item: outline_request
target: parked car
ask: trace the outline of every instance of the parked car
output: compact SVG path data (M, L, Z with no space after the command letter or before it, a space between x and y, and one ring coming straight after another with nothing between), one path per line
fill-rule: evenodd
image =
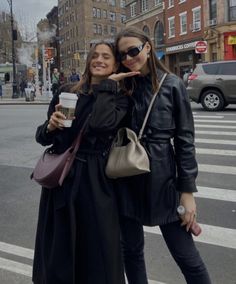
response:
M210 111L217 111L222 110L229 104L236 104L236 60L234 61L222 61L207 63L203 63L197 64L195 69L192 74L188 78L188 83L187 90L190 98L197 103L201 103L204 109Z

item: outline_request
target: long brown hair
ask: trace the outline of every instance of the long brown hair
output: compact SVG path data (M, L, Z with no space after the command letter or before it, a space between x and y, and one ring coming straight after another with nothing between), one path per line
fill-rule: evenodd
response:
M112 42L104 40L102 41L101 41L94 43L92 47L91 47L87 57L86 62L85 70L80 81L71 88L71 91L76 93L80 91L82 91L81 90L83 86L87 86L89 87L91 83L92 75L90 71L90 67L91 61L93 57L96 47L100 45L107 45L110 49L115 58L116 54L115 49L113 42Z
M141 30L137 28L133 27L127 27L119 33L116 37L115 41L115 45L117 52L117 58L119 58L118 53L119 53L118 48L119 41L124 37L134 37L140 39L141 42L144 43L148 42L151 47L148 60L147 62L149 70L150 70L151 79L153 92L154 92L158 89L159 83L157 76L157 70L159 69L166 73L170 73L170 72L164 64L156 57L153 44L150 38ZM135 81L134 77L130 77L132 78L125 79L122 81L120 83L121 88L126 91L129 95L131 95L135 87ZM129 69L123 66L122 62L120 62L118 72L126 72L130 71Z

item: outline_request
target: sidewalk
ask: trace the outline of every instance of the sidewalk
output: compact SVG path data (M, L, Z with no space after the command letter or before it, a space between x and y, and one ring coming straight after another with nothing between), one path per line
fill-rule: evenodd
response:
M42 96L37 96L34 101L26 101L25 98L14 98L14 99L7 97L4 98L3 96L2 100L0 97L0 105L48 105L50 101L50 99Z

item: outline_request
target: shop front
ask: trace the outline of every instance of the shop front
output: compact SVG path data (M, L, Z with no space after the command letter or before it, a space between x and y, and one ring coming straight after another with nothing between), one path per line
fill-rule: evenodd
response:
M166 65L170 70L170 71L183 78L184 74L192 72L195 67L197 63L203 61L202 55L200 54L195 53L195 48L197 40L192 42L188 42L172 46L170 46L166 47L165 56L165 61Z
M225 32L224 35L224 60L236 60L236 31L234 32Z

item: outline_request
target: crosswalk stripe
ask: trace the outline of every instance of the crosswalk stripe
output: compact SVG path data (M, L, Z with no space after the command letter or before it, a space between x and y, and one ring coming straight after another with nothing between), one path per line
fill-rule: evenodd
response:
M199 242L229 248L236 249L236 230L223 227L213 226L212 225L200 224L202 228L202 233L197 237L193 236L196 242ZM159 227L146 227L145 225L144 230L145 232L154 234L161 235L161 231L160 231Z
M219 128L230 129L236 129L236 126L228 125L214 125L206 124L208 125L204 124L200 125L202 124L195 124L195 128L214 128L221 129Z
M234 140L229 140L213 139L209 139L195 138L195 142L198 143L214 144L230 145L236 145L236 141Z
M234 120L214 120L200 119L196 119L193 121L198 122L202 122L206 123L204 122L217 123L229 123L236 124L236 121Z
M200 198L204 198L218 200L232 202L236 202L236 190L232 190L219 188L206 187L202 186L197 186L198 192L194 193L194 196Z
M199 154L215 155L230 156L236 156L236 150L232 150L216 149L212 149L200 148L196 148L196 153Z
M30 277L32 276L32 266L18 262L6 259L0 257L0 268L8 271L23 275Z
M0 251L10 254L13 254L22 257L24 257L29 259L33 259L34 251L31 249L25 248L20 246L14 245L8 243L2 242L0 242Z
M206 115L194 115L194 119L197 118L213 118L220 119L224 118L224 116L220 116Z
M198 134L203 134L212 135L231 136L236 136L236 132L219 131L212 131L208 130L210 131L199 130L195 130L195 133Z
M206 164L198 164L198 168L200 172L216 173L221 174L225 174L236 175L236 167L228 166L222 166Z

